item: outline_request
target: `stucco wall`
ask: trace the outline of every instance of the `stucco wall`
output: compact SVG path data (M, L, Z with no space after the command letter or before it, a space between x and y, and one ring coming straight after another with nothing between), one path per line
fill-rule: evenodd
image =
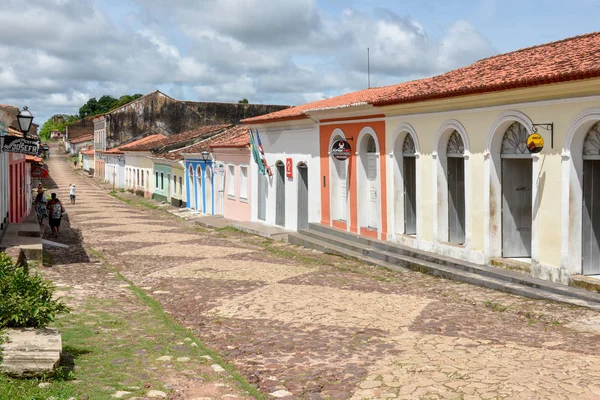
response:
M146 152L133 152L129 153L125 153L125 165L126 171L127 189L133 190L134 192L141 191L143 192L145 197L151 197L153 184L153 163L149 156L150 154ZM137 179L137 170L144 176L142 185L141 174L139 184L138 186ZM130 172L127 178L127 168Z
M501 256L501 248L493 244L501 238L501 227L492 219L502 211L490 206L490 198L498 193L490 193L490 169L493 162L493 154L501 152L496 144L489 146L492 138L501 138L505 130L501 126L496 133L491 131L503 116L506 121L516 120L511 115L523 115L525 120L534 123L554 123L554 145L552 149L550 133L543 129L537 130L545 140L544 150L537 156L533 156L534 174L533 178L534 194L534 225L532 229L537 237L532 244L532 260L547 271L538 271L545 277L557 280L564 280L563 272L559 271L561 267L561 248L564 252L563 242L570 240L568 236L560 238L563 227L562 214L569 205L563 193L569 189L562 175L563 163L568 162L561 156L566 134L575 118L586 110L600 105L598 99L580 100L560 100L474 110L388 117L386 123L388 139L387 153L392 159L394 151L394 136L408 124L412 127L418 136L420 173L417 179L419 183L420 209L418 213L419 245L423 249L434 250L479 262ZM435 227L436 206L438 199L436 195L437 139L441 127L450 120L458 121L467 134L469 143L470 183L471 190L467 191L470 245L467 254L436 240ZM388 214L393 221L393 198L388 196ZM388 186L392 183L388 176Z
M249 221L251 218L251 179L250 152L248 148L234 149L218 148L214 150L214 157L218 162L222 162L225 166L225 173L223 181L223 213L224 217L240 221ZM247 166L247 189L247 199L240 198L240 191L241 173L240 168L241 164ZM235 173L234 196L228 196L228 182L231 178L229 174L229 164L234 167Z
M172 182L171 173L171 167L163 164L159 164L155 162L154 164L153 173L151 177L151 189L153 192L152 197L157 200L163 201L170 202L170 195ZM162 175L162 182L161 179L161 173Z
M275 182L276 170L275 165L279 160L285 164L287 158L292 158L293 172L293 178L285 178L285 229L297 230L298 173L297 165L302 162L308 166L309 222L319 222L321 217L319 136L317 127L313 124L305 124L296 126L260 129L260 136L266 155L267 162L271 167L274 176L268 178L268 187L266 195L266 221L259 221L257 213L258 209L258 169L253 160L251 164L251 195L253 200L251 204L251 214L252 221L264 222L269 225L275 225L276 209L276 187Z

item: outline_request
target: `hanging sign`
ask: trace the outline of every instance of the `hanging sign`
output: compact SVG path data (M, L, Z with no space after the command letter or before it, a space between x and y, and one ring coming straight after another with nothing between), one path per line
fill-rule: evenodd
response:
M223 163L215 163L213 166L213 171L214 175L219 176L223 176L225 171L225 167Z
M334 158L338 160L345 160L349 158L351 154L351 145L345 140L341 139L334 142L331 149L331 153Z
M28 155L37 156L39 149L39 142L35 140L12 136L3 136L3 142L2 151L5 152L19 153Z
M49 174L48 169L41 166L33 165L31 171L31 176L35 178L45 178L49 176Z
M527 147L530 153L540 153L544 146L544 141L541 135L535 133L530 135L529 135L526 142Z
M294 177L293 176L293 167L292 158L287 158L286 161L286 176L290 178Z

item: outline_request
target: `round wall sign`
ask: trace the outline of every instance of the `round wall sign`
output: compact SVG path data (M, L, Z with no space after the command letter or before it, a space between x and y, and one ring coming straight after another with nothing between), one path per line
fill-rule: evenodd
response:
M345 140L341 139L334 142L331 149L331 153L334 158L338 160L345 160L349 158L351 154L351 145Z
M528 149L530 153L540 153L544 146L544 141L541 135L535 133L528 136L526 144Z

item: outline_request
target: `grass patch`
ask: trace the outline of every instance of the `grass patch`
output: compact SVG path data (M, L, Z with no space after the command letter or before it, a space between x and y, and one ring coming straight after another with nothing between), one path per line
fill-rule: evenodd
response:
M221 232L225 232L240 233L244 233L243 231L230 225L221 228L217 228L216 231Z
M500 312L504 312L509 308L499 303L495 302L488 301L484 301L484 306L493 310L493 311Z
M120 280L129 285L129 289L135 294L137 302L146 311L136 311L135 319L131 320L131 315L119 315L101 310L114 307L120 307L116 300L98 300L86 303L86 309L84 322L74 324L72 329L66 329L63 338L64 342L76 349L91 352L83 355L78 363L87 374L100 369L105 378L100 386L115 386L114 382L134 381L135 377L118 376L124 371L119 365L112 365L116 360L132 360L127 365L132 369L139 369L139 374L144 374L150 361L154 361L158 357L166 355L179 356L186 356L212 364L217 364L224 368L237 383L238 387L258 399L264 399L263 395L236 372L234 367L223 360L220 355L195 338L191 331L177 323L169 314L165 313L160 303L121 274L118 269L109 264L101 253L93 249L87 249L89 254L102 260L104 266ZM189 345L186 353L181 353L180 347L175 344L185 340ZM112 341L118 340L117 343L103 343L102 336L106 332L105 340ZM76 379L87 380L80 373L76 371ZM214 360L207 360L200 357L207 354ZM141 383L128 383L133 386L145 386ZM84 363L88 358L95 358L91 363ZM115 389L131 391L126 386ZM206 380L211 381L211 376L202 376ZM181 368L185 369L187 365L183 364Z
M37 385L44 380L34 379L15 379L0 375L0 400L14 400L18 399L37 400L45 400L51 397L57 400L65 400L77 396L76 387L71 383L67 381L52 381L49 387L41 388Z
M42 265L46 267L51 267L54 265L54 261L53 257L50 253L45 250L43 250L42 259Z
M118 194L122 192L113 191L109 191L109 195L125 203L134 207L141 208L153 209L158 209L159 206L149 202L143 198L127 198Z

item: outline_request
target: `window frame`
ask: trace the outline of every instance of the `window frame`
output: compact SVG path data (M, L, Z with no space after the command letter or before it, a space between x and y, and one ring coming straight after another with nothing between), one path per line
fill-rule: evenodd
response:
M240 164L239 167L240 172L239 191L239 197L240 201L247 203L249 195L248 180L249 166L246 164ZM243 190L243 186L244 188L246 190ZM245 175L244 173L245 170Z
M236 192L235 188L236 188L235 182L236 176L236 165L234 164L227 164L227 176L226 180L227 190L227 198L235 200L236 198Z

